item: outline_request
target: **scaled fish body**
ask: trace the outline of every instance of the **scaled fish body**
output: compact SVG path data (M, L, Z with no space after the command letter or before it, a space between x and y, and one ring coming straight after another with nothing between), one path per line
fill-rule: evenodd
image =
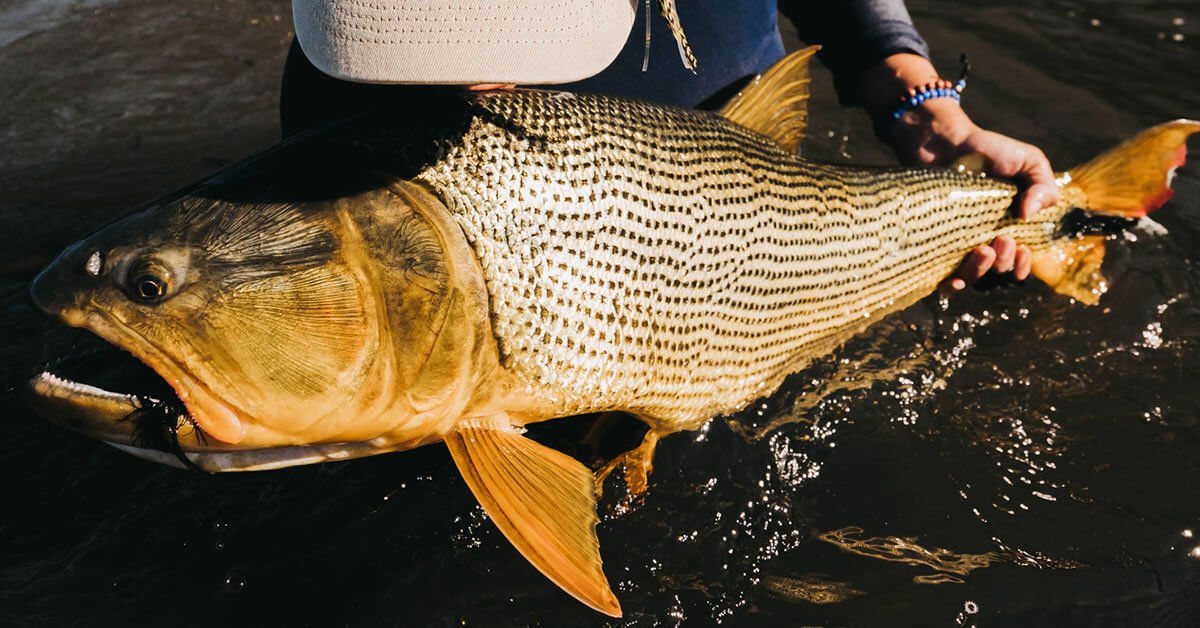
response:
M164 429L181 460L209 471L262 469L393 451L444 440L476 498L522 554L566 591L603 613L621 612L599 565L592 474L584 465L521 436L520 425L562 416L606 410L632 412L651 425L647 451L660 435L692 428L773 392L786 376L875 321L929 294L971 248L1008 233L1035 250L1034 273L1061 292L1093 304L1102 292L1103 241L1064 234L1062 219L1072 207L1129 217L1143 215L1169 198L1169 173L1183 161L1183 143L1200 123L1180 121L1156 127L1060 178L1065 201L1024 223L1011 219L1012 184L949 170L831 166L801 159L809 50L783 60L717 115L604 97L521 90L478 94L436 92L394 114L363 117L299 138L122 220L67 250L33 282L33 299L44 310L133 354L170 385L151 394L125 381L84 382L48 372L31 381L36 403L49 417L148 459L175 463L167 445L148 445L145 433Z

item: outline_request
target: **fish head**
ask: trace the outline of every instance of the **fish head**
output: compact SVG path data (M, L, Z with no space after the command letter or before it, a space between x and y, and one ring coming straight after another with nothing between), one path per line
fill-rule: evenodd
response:
M350 216L357 199L340 198L298 202L233 200L201 190L151 207L115 223L67 249L33 280L30 296L38 308L67 325L84 329L153 370L141 380L161 378L157 385L123 376L112 362L102 370L103 385L46 372L30 382L36 406L49 418L150 458L170 463L171 455L149 455L168 447L138 442L148 420L153 432L169 429L174 449L192 453L242 452L241 458L207 456L209 471L261 467L265 456L279 466L317 461L312 447L341 443L362 443L387 433L415 413L407 395L423 379L446 379L447 365L428 368L429 354L445 326L448 285L437 241L410 224L406 244L398 228L388 240L398 281L409 283L385 297L372 254ZM418 259L398 260L396 250L413 250ZM401 308L396 326L386 319ZM347 446L325 458L344 455Z

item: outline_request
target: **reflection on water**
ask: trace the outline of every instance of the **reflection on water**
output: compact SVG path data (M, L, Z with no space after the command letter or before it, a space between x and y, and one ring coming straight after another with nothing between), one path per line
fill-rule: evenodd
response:
M1175 200L1149 224L1111 243L1106 270L1113 286L1099 308L1081 307L1033 283L966 295L943 305L931 299L885 321L791 379L786 389L740 413L660 443L650 493L634 508L623 508L621 491L605 495L600 530L605 566L627 612L625 625L1115 625L1200 626L1200 395L1196 395L1200 333L1200 167L1180 169ZM202 477L144 463L39 421L13 395L5 396L0 455L0 625L51 626L76 624L545 625L604 624L549 584L520 559L473 501L441 446L351 462L257 474ZM0 83L21 86L0 103L0 138L10 150L0 153L1 294L18 287L51 252L117 212L268 144L276 134L274 100L288 26L286 1L163 4L149 0L17 4L0 11ZM1146 126L1180 116L1199 117L1200 10L1185 2L961 2L913 0L910 6L945 68L965 49L976 67L965 103L980 124L1038 143L1062 169ZM859 115L836 107L827 75L817 76L808 155L868 163L889 159ZM38 345L45 324L30 315L19 292L0 298L0 371L7 389L53 352ZM577 455L586 425L570 420L535 428L534 435Z
M846 528L817 534L816 538L858 555L933 569L936 573L913 576L913 581L920 584L966 583L964 579L954 576L966 576L976 569L981 569L1000 561L1005 561L1028 567L1063 569L1073 569L1087 567L1077 562L1035 555L1025 551L1007 549L977 554L957 553L938 547L928 549L920 545L916 537L878 537L860 538L864 532L863 528L852 526ZM993 539L1000 547L1004 545Z
M802 601L814 604L834 604L865 594L844 582L826 581L811 575L800 578L768 577L763 579L763 588L773 594L788 600Z
M987 567L1003 558L1000 554L993 552L978 554L955 553L949 550L937 547L927 549L918 544L916 537L880 537L860 538L864 531L861 527L848 527L815 535L820 540L832 544L845 551L864 556L917 566L925 566L939 573L918 575L913 578L914 582L926 584L961 583L965 581L952 575L966 576L973 570Z

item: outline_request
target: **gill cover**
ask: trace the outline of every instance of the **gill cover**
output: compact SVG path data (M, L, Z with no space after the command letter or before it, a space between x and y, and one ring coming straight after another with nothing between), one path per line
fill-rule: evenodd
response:
M35 279L31 295L40 308L73 326L82 327L139 358L170 384L194 421L207 435L227 444L254 446L293 444L313 437L306 430L346 404L365 374L377 364L380 330L368 281L344 252L335 213L324 203L220 199L220 186L211 186L163 203L111 225L65 252Z
M272 432L292 434L303 440L303 429L317 418L334 412L344 397L351 397L362 375L372 366L379 350L378 318L371 315L372 296L361 272L339 248L333 217L326 212L307 212L292 204L234 205L219 201L204 203L185 203L175 218L177 234L201 233L196 259L199 276L191 288L189 301L165 312L182 328L195 330L190 339L191 351L181 350L183 364L195 373L200 387L229 399L228 404L250 416L266 418L284 411L292 416L268 428ZM206 432L215 428L211 413L192 413ZM182 308L202 301L204 306L187 311ZM230 443L220 432L211 433Z

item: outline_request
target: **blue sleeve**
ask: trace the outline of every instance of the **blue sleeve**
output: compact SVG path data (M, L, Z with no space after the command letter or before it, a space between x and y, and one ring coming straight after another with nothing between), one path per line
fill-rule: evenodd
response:
M823 46L818 56L834 73L839 100L844 106L860 105L859 84L863 73L879 61L893 54L907 52L929 58L929 47L916 30L903 0L837 0L827 1L781 0L779 6L781 12L796 25L800 39L810 44L819 44Z
M601 93L646 99L686 107L694 107L733 95L744 79L762 72L784 55L784 50L777 26L777 6L775 0L680 0L677 4L680 21L698 61L695 74L684 67L675 41L658 9L658 3L653 0L642 0L653 5L651 20L652 34L647 58L645 13L640 4L626 44L612 64L596 76L560 87L567 90ZM642 67L648 61L645 72Z

